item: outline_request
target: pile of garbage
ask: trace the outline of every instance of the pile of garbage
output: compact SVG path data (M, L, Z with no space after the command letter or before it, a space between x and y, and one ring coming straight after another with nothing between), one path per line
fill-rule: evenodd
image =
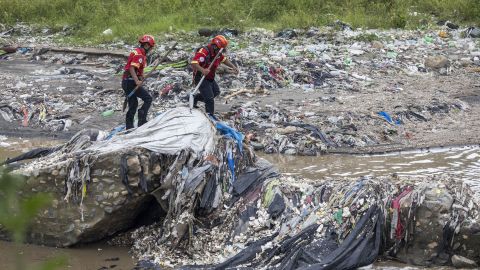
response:
M276 33L263 29L253 29L243 33L229 29L219 30L230 39L228 57L241 69L238 76L230 75L227 68L219 68L217 80L223 92L217 100L217 111L251 138L255 147L269 153L312 155L338 149L360 149L389 144L407 145L417 135L411 129L421 129L422 134L430 131L429 126L453 117L461 119L469 112L469 104L447 93L448 89L435 89L434 82L441 78L450 78L474 82L475 74L480 71L480 51L477 45L477 28L459 29L447 24L426 30L354 30L342 24L341 30L334 26L304 30L287 30ZM6 64L4 73L0 74L0 78L5 81L4 99L0 105L0 121L5 120L5 126L20 126L56 132L74 132L86 128L111 129L113 120L119 124L124 120L120 111L124 97L120 85L121 71L125 61L125 56L133 47L122 42L106 45L96 50L77 48L58 48L52 41L58 35L47 32L39 38L24 36L26 26L20 24L16 30L3 32L2 37L17 41L16 53L3 54L2 64ZM192 77L189 62L195 50L210 40L194 32L170 34L158 37L156 52L149 59L150 64L176 41L178 45L146 84L154 98L151 116L185 103L188 92L192 89ZM419 79L417 87L424 87L423 83L431 83L433 90L408 92L404 83ZM25 74L18 74L17 61L29 61ZM202 35L216 31L201 31ZM352 100L363 100L352 104Z
M270 165L260 158L254 168L248 168L228 187L220 187L224 193L219 203L220 207L213 211L202 211L202 200L196 202L196 208L177 213L176 220L194 215L189 231L180 238L171 239L173 232L169 222L163 222L138 229L131 234L134 255L142 261L148 261L160 267L173 267L181 269L350 269L371 264L380 256L395 258L406 263L428 266L450 264L453 256L470 262L469 267L474 267L480 260L478 256L479 202L467 187L456 181L451 176L434 179L385 177L376 178L311 180L278 175ZM181 206L196 200L188 197L188 193L184 193L176 203ZM207 185L204 190L214 190L220 188Z
M469 105L461 100L458 99L446 102L432 101L432 103L423 105L417 104L408 104L395 106L395 110L389 113L384 111L356 112L342 112L326 114L322 112L306 112L299 110L290 110L284 107L290 102L285 100L283 108L269 105L262 106L251 102L244 103L235 110L225 115L231 122L236 127L246 133L253 147L257 150L263 150L266 154L279 153L291 155L301 155L314 156L320 153L333 152L337 149L348 148L354 148L358 149L387 144L398 144L403 145L414 136L412 130L415 126L447 117L452 114L458 114L469 110ZM319 100L314 100L307 106L312 107L316 106L321 107L323 102Z
M183 237L193 217L186 215L196 204L196 200L188 201L182 200L183 192L202 201L204 211L212 211L218 207L223 194L220 188L225 182L234 181L235 177L254 161L253 150L243 145L243 135L221 122L213 122L205 114L198 110L190 111L188 107L179 107L165 112L141 127L111 136L100 131L86 130L79 132L66 143L56 147L36 149L6 161L16 168L15 173L26 176L26 181L20 196L26 196L38 192L51 193L54 197L53 204L36 218L28 235L31 242L47 245L60 246L68 246L80 243L97 241L131 227L136 221L153 204L160 204L171 219L167 224L171 225L172 239ZM27 159L36 159L31 162L18 164L18 162ZM177 220L178 215L183 213L182 218ZM214 185L215 189L205 189Z
M379 256L394 257L403 262L420 265L439 265L460 263L473 267L478 263L480 217L478 196L465 184L448 175L421 177L362 177L358 179L323 179L313 180L280 175L275 167L263 159L257 158L249 145L243 143L245 136L223 122L213 121L199 110L179 107L166 111L139 128L114 135L88 130L79 133L64 145L28 155L23 158L41 157L34 161L21 165L15 172L26 176L27 180L21 196L37 192L50 192L55 198L53 205L38 215L28 235L31 242L50 245L65 246L98 240L130 228L144 211L148 212L152 204L160 206L163 214L158 222L134 230L130 235L134 242L132 252L143 264L191 269L224 269L228 268L285 269L309 268L314 269L350 269L373 263Z

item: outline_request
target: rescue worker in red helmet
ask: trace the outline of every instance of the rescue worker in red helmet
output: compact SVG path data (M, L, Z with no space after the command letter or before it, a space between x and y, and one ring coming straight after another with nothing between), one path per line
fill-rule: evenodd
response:
M197 102L201 101L205 103L205 110L209 115L213 116L214 112L214 98L220 94L220 90L218 85L215 81L215 73L218 66L222 63L231 68L231 72L235 74L239 73L238 68L229 61L223 54L228 45L228 41L223 35L218 35L211 40L210 44L197 50L191 62L194 74L194 83L196 87L203 75L206 77L199 88L199 93L194 96L194 107L197 108ZM215 61L210 69L207 69L221 48L225 48L222 53Z
M150 35L143 35L139 40L140 46L134 49L130 54L128 58L127 63L124 68L124 71L122 79L122 88L124 91L126 96L128 97L129 93L134 90L136 86L140 85L144 77L143 71L147 64L147 54L155 45L154 37ZM144 125L147 121L147 114L152 102L152 97L144 87L140 86L128 100L128 110L126 116L126 129L130 129L134 127L134 118L138 105L138 98L143 99L143 105L138 111L138 126Z

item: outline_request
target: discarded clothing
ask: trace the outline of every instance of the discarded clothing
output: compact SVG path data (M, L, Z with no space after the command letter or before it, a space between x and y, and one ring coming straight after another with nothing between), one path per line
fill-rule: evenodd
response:
M244 135L233 128L232 128L225 123L223 122L218 122L220 121L216 122L216 127L217 129L221 134L236 140L238 148L241 154L243 151L243 143Z

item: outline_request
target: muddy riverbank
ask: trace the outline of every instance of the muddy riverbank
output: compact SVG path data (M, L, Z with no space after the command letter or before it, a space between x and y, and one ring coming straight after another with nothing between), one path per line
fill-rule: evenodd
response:
M476 39L464 36L463 31L438 27L420 31L390 30L341 30L327 27L319 29L301 30L281 34L259 29L239 34L226 33L231 41L228 55L241 71L238 77L220 69L217 79L222 91L216 102L216 112L247 135L257 149L264 152L294 155L316 155L322 153L378 153L418 148L476 144L479 140L480 84L480 49ZM5 37L12 43L22 44L15 54L2 55L0 79L5 82L4 99L0 105L0 134L12 136L36 136L66 138L84 128L95 128L108 131L123 124L124 118L121 108L124 97L120 85L121 77L118 73L125 62L124 55L134 46L120 42L95 49L86 48L63 49L49 36L32 39L24 34ZM186 105L186 97L191 88L191 72L188 63L194 49L210 39L193 32L157 36L159 46L154 56L160 55L172 45L174 40L180 43L147 86L154 99L149 119L169 108ZM441 31L448 34L439 36Z

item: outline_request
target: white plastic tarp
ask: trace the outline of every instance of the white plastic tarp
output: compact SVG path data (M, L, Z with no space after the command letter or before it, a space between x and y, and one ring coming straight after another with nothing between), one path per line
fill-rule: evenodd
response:
M105 153L119 151L134 147L142 147L158 153L177 155L181 150L190 149L198 155L214 152L215 146L215 142L216 130L214 126L204 113L195 109L191 110L187 107L177 107L163 113L132 132L127 134L114 136L111 140L100 142L88 148L87 151L91 150Z

